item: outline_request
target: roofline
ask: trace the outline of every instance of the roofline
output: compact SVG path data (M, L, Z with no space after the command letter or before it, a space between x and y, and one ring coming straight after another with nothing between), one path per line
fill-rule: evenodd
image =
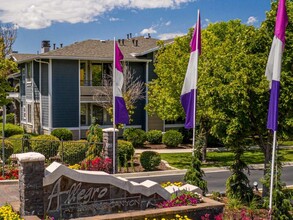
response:
M89 60L104 61L108 61L112 62L113 60L113 58L107 58L91 57L87 57L81 56L83 57L76 56L78 57L70 56L47 56L37 55L37 56L27 59L19 61L20 62L16 61L19 65L20 64L28 61L32 61L38 59L48 59L65 60ZM133 62L150 62L153 60L149 59L137 59L139 58L131 59L127 58L122 60L122 61Z
M135 57L140 56L142 56L153 52L158 50L160 47L158 46L156 47L155 47L140 53L131 53L131 55ZM173 43L175 41L171 41L167 43L164 45L168 45Z

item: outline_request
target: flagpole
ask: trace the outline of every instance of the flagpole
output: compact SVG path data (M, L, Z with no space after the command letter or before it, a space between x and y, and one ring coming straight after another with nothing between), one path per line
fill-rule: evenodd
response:
M196 91L197 83L197 78L195 79L196 81L194 91L194 98L193 115L193 136L192 145L193 149L192 152L192 156L194 156L195 144L195 135L196 119L196 110L197 96ZM196 27L196 44L198 48L197 47L196 58L196 66L198 70L198 56L199 50L198 52L199 44L198 40L199 38L199 13L200 13L198 9L198 13Z
M276 143L276 131L274 131L273 136L273 144L272 155L271 172L270 189L269 206L270 218L271 220L272 212L272 206L273 190L273 183L274 175L275 159Z
M116 154L115 133L115 99L116 75L116 64L115 62L116 58L115 49L115 45L116 41L114 36L113 59L113 91L113 162L112 160L113 166L113 174L117 173L116 172Z

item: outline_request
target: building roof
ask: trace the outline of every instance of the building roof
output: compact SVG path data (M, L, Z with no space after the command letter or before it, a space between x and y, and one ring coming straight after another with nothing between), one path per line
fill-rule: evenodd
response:
M113 60L113 53L114 49L113 44L113 40L84 40L86 41L77 42L73 44L66 46L40 54L12 54L15 60L19 63L34 59L44 59L48 58L57 59L78 59L107 60ZM131 39L117 40L120 42L119 46L124 56L124 60L138 60L137 56L141 56L154 51L158 49L157 45L158 39L140 37L130 38ZM165 42L167 43L171 41L170 40Z

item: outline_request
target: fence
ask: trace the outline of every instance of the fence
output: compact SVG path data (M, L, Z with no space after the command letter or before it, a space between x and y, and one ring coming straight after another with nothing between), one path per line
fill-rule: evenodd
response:
M22 153L34 151L40 153L44 155L46 159L46 163L50 164L51 162L56 161L63 163L67 165L73 165L79 163L86 158L86 154L90 148L91 155L100 155L103 147L103 143L99 142L91 143L84 140L76 141L72 141L40 140L36 140L24 137L25 138L11 138L7 137L9 138L4 138L5 147L4 148L4 162L8 162L7 158L15 161L15 153ZM2 137L0 137L0 140L2 144ZM2 160L2 154L1 152L0 157Z

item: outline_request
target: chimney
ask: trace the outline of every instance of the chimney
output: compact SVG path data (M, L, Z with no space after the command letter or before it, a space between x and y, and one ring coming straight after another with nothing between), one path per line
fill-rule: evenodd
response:
M43 40L42 42L41 53L45 53L50 51L50 41L48 40Z
M148 38L151 38L151 34L149 32L148 34Z
M120 47L121 45L121 39L118 39L118 43Z
M122 39L122 46L124 46L124 39Z
M56 48L56 43L53 43L53 50L57 49Z
M129 34L130 40L132 37L132 33Z
M60 43L60 48L64 47L63 46L63 43Z
M129 34L127 34L127 39L129 39Z
M134 47L135 45L135 39L132 39L132 43Z
M138 44L138 40L135 40L135 45L137 48Z

